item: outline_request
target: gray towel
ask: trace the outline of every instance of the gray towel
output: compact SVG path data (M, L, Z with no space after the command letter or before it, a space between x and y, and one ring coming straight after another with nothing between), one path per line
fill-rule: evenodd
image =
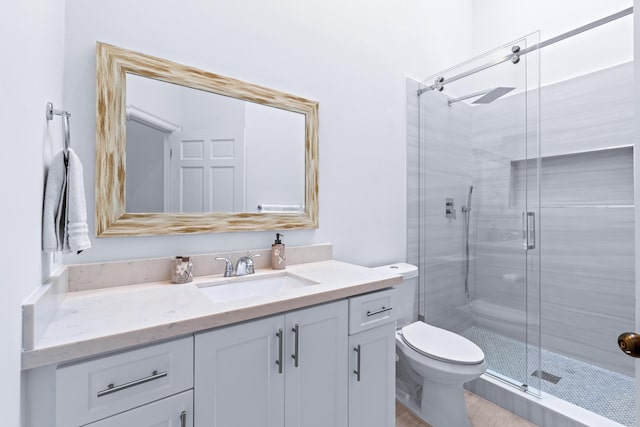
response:
M62 151L56 154L53 158L48 171L45 189L45 194L43 214L43 252L79 252L92 246L88 236L88 231L86 209L86 202L84 193L83 170L81 162L73 150L69 149L67 162Z
M62 251L64 246L64 240L65 226L64 215L66 200L66 186L67 176L64 155L63 151L59 151L53 158L50 164L46 180L43 213L43 236L42 249L46 252L51 252Z

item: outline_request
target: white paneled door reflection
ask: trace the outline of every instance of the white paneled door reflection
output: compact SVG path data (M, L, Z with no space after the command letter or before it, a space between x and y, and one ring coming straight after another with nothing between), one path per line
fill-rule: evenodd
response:
M171 190L172 212L240 212L244 210L245 176L244 169L244 139L242 134L221 135L211 130L186 131L174 138L174 147L171 159L172 169Z

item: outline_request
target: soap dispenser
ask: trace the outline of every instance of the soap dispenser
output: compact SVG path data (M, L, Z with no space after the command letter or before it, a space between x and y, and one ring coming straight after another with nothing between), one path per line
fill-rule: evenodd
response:
M276 233L276 239L273 245L272 243L271 256L271 261L272 269L279 270L285 269L286 265L285 250L285 245L281 242L280 237L283 236L281 233Z

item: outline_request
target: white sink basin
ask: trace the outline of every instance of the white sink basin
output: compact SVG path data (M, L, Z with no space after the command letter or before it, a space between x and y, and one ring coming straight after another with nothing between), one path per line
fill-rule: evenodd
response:
M283 295L292 290L308 286L317 285L318 283L293 275L286 273L285 274L262 277L243 276L239 278L233 278L226 282L221 283L211 282L197 285L202 292L214 302L226 302L236 300L258 298L262 297Z

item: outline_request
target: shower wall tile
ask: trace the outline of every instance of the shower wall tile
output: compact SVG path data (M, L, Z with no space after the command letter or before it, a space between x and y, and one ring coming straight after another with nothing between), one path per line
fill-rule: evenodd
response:
M407 136L406 161L407 185L407 262L414 265L419 266L420 218L419 220L420 208L420 161L419 157L420 151L419 142L419 105L417 93L420 84L417 81L407 78L406 81L406 132ZM419 310L421 297L422 293L416 288L416 294L414 310L416 314L424 310Z
M529 300L529 308L537 308L536 299L542 302L542 343L544 347L617 372L633 375L633 362L617 349L617 333L633 329L635 292L634 271L634 228L633 207L606 207L632 203L631 149L613 150L609 148L633 145L633 116L632 93L626 89L633 85L632 63L614 67L542 88L541 146L543 174L540 194L529 183L527 201L530 210L534 210L539 196L542 207L538 213L538 250L526 252L531 263L526 264L522 243L522 214L525 205L524 192L517 190L526 169L516 170L526 156L524 139L535 140L535 133L526 133L523 93L506 97L491 104L473 108L474 204L472 215L473 268L475 273L473 288L474 297L497 304L514 319L513 310L524 311ZM539 272L537 261L541 263L541 295L525 287L525 276L533 284ZM533 170L530 161L526 171L531 179ZM537 145L528 148L535 156ZM597 153L583 153L603 149Z
M417 81L407 78L406 81L406 132L407 136L406 161L407 185L407 262L418 266L419 238L419 187L420 183L419 170L420 166L419 157L420 152L419 147L419 108L417 92L419 85Z
M447 95L437 92L426 92L419 97L420 109L420 132L423 136L419 154L420 166L420 222L420 275L421 289L426 289L423 306L426 312L426 320L442 327L449 327L455 330L469 324L469 314L457 308L465 304L464 283L464 260L463 255L464 217L462 206L467 204L467 192L472 179L473 160L471 154L471 108L463 104L455 108L449 108ZM447 198L453 198L457 218L445 218L445 203Z
M543 343L545 347L626 375L634 376L634 362L618 350L617 337L621 332L633 330L635 321L634 226L634 211L633 207L608 208L542 208L543 225L541 235L542 244L543 286L542 293Z
M571 206L632 205L634 201L633 188L633 147L621 147L578 153L542 157L540 165L540 186L544 194L544 207L555 206ZM511 186L510 197L515 202L524 200L527 189L527 176L535 178L537 174L538 162L534 161L516 161L511 163Z
M634 120L633 91L628 89L633 87L633 63L631 62L598 71L546 87L542 89L542 155L547 156L592 150L610 146L634 145Z

